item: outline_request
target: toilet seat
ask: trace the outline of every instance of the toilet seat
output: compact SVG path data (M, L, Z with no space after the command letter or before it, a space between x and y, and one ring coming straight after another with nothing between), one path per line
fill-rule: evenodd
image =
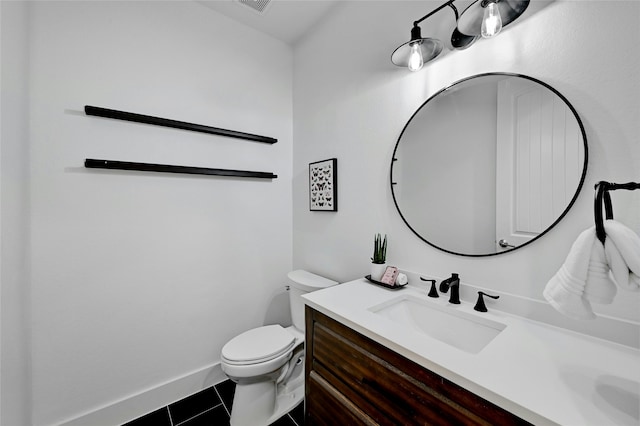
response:
M273 360L289 353L297 343L294 335L279 325L270 325L251 329L237 336L228 342L222 349L221 353L223 362L232 365L250 365L264 363Z

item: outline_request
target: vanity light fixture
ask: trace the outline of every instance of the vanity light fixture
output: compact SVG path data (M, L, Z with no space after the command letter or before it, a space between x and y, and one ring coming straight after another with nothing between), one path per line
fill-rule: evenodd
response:
M450 7L454 13L457 25L451 36L451 45L456 49L465 49L475 42L478 37L491 38L498 34L502 28L515 20L526 10L530 0L478 0L473 3L459 15L458 11L454 5L455 0L449 0L413 23L411 31L411 39L394 50L391 56L392 63L398 66L407 67L412 71L417 71L422 68L423 64L437 57L443 51L443 45L440 40L421 36L420 23L444 8Z

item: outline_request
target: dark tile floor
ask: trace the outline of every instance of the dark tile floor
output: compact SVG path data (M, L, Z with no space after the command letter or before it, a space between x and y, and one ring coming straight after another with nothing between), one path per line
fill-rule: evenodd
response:
M127 423L122 426L229 426L229 416L235 391L235 384L228 379L221 383L206 389ZM292 411L275 422L272 426L304 426L304 406L302 402Z

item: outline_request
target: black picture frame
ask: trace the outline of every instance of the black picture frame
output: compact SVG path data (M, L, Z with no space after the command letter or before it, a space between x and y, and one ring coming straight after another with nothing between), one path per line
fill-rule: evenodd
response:
M337 171L337 158L332 158L325 160L314 162L309 164L309 207L310 211L331 211L338 212Z

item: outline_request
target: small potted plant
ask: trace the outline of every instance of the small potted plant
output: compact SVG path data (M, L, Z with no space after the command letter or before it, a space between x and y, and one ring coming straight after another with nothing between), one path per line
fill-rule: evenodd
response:
M374 236L374 250L372 259L371 272L371 279L374 280L379 281L385 272L386 266L387 235L385 235L383 239L379 233Z

